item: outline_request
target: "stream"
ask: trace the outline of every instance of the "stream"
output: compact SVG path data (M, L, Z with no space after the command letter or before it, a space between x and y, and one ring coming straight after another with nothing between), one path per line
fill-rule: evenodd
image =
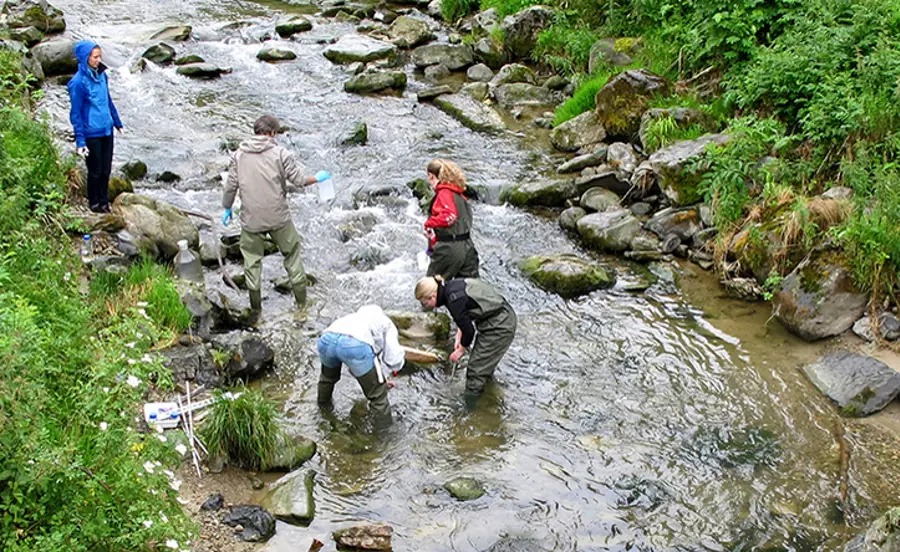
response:
M629 278L643 273L620 263L623 276L615 288L568 301L534 287L518 272L518 261L534 254L571 253L589 257L553 220L496 203L500 189L550 171L556 164L534 127L499 137L474 133L431 105L417 102L415 92L427 86L408 64L409 87L402 96L360 96L343 93L344 71L321 56L328 39L356 32L353 24L317 19L312 32L265 43L296 51L297 60L274 65L257 61L258 37L271 32L277 20L298 9L287 4L202 0L52 0L66 15L68 38L98 41L111 68L110 87L128 134L116 141L114 167L138 158L149 166L151 177L136 185L141 193L217 217L221 214L219 175L229 163L223 144L249 135L255 118L273 113L290 129L278 138L311 173L330 170L339 195L332 205L320 205L312 188L290 196L294 220L303 238L304 265L319 281L310 291L312 304L307 322L292 319L292 298L275 292L270 280L283 274L280 254L265 258L262 331L278 351L278 369L261 387L281 404L290 427L319 443L319 454L308 464L316 470L316 518L308 528L278 524L278 533L264 548L271 552L305 550L313 536L325 541L332 530L365 521L392 524L394 550L483 552L503 536L528 538L553 551L646 550L837 550L899 497L896 488L900 467L877 473L852 460L847 512L839 494L840 472L834 429L841 421L834 407L801 376L799 364L814 357L788 336L761 330L765 308L718 298L714 282L705 287L706 299L692 302L668 278L678 270L659 269L660 281L644 293L627 292ZM353 209L353 193L364 186L399 185L425 176L425 164L435 156L455 160L492 201L476 203L474 238L482 259L482 275L507 297L520 317L517 338L476 410L467 411L462 400L464 373L436 368L398 376L390 396L396 424L384 435L373 431L359 386L346 371L336 390L334 414L322 414L314 402L318 369L314 336L336 318L370 302L398 310L420 310L413 294L424 217L413 199ZM155 67L134 75L128 69L150 44L149 35L168 24L192 24L194 40L173 44L180 55L195 54L234 72L212 81L193 81L175 74L175 66ZM42 106L59 135L70 132L65 87L48 84ZM462 474L482 481L488 493L476 501L458 502L441 489L444 482ZM378 221L369 235L343 242L337 229L363 212ZM368 145L345 147L340 142L360 120L369 125ZM854 458L870 455L858 433L848 428ZM168 169L184 177L172 186L155 182L151 176ZM698 303L711 304L724 316L710 316ZM351 261L375 258L370 268ZM222 277L208 270L209 284ZM206 226L204 236L223 230Z

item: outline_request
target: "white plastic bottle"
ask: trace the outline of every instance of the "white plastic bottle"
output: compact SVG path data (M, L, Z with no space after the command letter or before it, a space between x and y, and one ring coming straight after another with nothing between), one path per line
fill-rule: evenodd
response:
M322 203L326 203L330 201L335 198L335 191L332 179L330 178L325 180L318 183L318 187L319 201Z
M80 247L80 253L82 260L86 261L93 257L93 247L92 236L89 234L84 234L82 240Z
M199 257L188 249L188 243L186 239L178 241L179 251L176 255L174 261L175 269L177 277L184 280L194 281L198 282L203 280L202 268Z

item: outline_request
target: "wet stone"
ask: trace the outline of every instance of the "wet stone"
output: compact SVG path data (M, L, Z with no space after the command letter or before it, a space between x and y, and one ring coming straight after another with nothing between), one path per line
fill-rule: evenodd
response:
M482 484L478 481L472 478L466 477L459 477L449 481L444 484L444 488L456 499L462 501L476 500L485 494L485 490Z
M201 511L217 511L224 507L225 502L223 494L218 493L208 497L201 506Z

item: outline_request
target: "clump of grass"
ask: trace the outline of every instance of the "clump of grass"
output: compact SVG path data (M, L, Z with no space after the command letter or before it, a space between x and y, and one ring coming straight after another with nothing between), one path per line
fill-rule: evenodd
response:
M553 125L557 126L579 115L596 107L595 98L597 93L608 81L613 75L612 71L599 73L593 76L579 85L572 97L565 102L556 109Z
M679 126L676 120L670 116L665 116L651 121L648 126L644 138L644 146L649 154L681 140L691 140L696 139L705 134L705 130L701 125L693 124L683 127Z
M167 267L157 264L151 259L144 258L130 267L123 279L130 292L136 296L139 300L147 303L146 312L156 323L179 334L187 330L193 321L193 316L181 301L180 296L172 278L170 271Z
M209 414L203 422L200 433L211 453L227 456L234 463L247 469L256 470L265 469L270 465L277 446L283 437L283 432L278 424L276 408L273 402L265 398L259 391L242 387L240 396L232 400L223 397L221 393L216 394L217 400L213 405Z

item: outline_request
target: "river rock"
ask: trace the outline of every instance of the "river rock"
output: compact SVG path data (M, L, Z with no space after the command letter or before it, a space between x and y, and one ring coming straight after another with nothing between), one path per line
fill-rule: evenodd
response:
M616 170L617 177L622 181L626 182L630 181L631 177L638 165L638 157L632 146L625 143L617 142L609 145L607 152L607 164Z
M854 416L867 416L882 409L900 394L900 373L878 360L867 356L846 351L831 351L815 362L804 367L803 371L813 384L826 395L837 403L845 415Z
M505 536L483 552L548 552L547 548L542 546L540 542L534 539L512 536ZM581 546L579 550L583 549Z
M490 91L489 84L482 82L475 82L464 85L460 91L460 93L468 95L478 102L483 102L488 98Z
M474 60L472 50L469 46L463 45L437 44L429 44L415 49L412 53L412 61L418 68L423 69L428 66L442 64L452 71L463 69L473 64Z
M199 232L189 218L171 204L136 194L123 193L113 201L113 212L123 218L126 230L133 236L140 249L151 256L170 260L178 251L177 241L184 239L188 240L189 246L195 249L199 242Z
M176 25L174 26L168 26L158 31L151 36L149 39L163 41L167 40L178 41L187 41L190 37L192 30L192 26L182 25Z
M277 449L273 458L268 467L268 471L277 471L290 472L295 470L301 466L315 455L317 450L317 445L314 441L302 436L287 436Z
M482 484L478 481L472 478L466 477L458 477L444 483L444 488L455 498L460 501L466 501L478 499L485 494L485 490Z
M368 129L367 125L363 120L355 124L352 129L340 142L341 146L360 145L366 145L368 138Z
M31 49L32 54L39 64L43 72L46 77L74 74L77 71L78 63L73 50L75 42L67 39L59 39L41 43L35 46Z
M417 101L428 101L442 95L453 93L453 88L448 85L441 85L437 86L433 86L417 92Z
M197 79L212 79L217 78L223 74L231 73L231 70L227 68L221 68L211 63L203 62L201 63L192 63L179 66L176 72L180 75L190 78Z
M220 493L216 493L218 494L211 495L206 499L200 507L201 511L218 511L222 509L225 505L225 501L224 496Z
M639 129L641 117L648 107L647 102L652 96L668 94L671 88L669 81L644 69L637 69L623 72L613 78L597 92L595 99L597 117L600 123L610 135L629 139L637 133Z
M260 502L261 506L269 511L279 520L293 524L307 525L312 522L315 514L315 505L313 495L313 491L315 472L311 470L296 470L282 477L272 484L269 491Z
M693 207L686 208L670 208L664 209L656 213L645 225L646 228L654 233L661 238L674 233L683 242L689 242L702 228L700 219L699 210Z
M488 133L499 133L505 130L505 125L498 113L488 106L477 101L467 94L452 94L442 95L434 99L434 105L449 115L457 119L465 126L473 130Z
M400 48L414 48L433 39L434 36L426 22L422 20L407 16L400 16L391 23L387 33L393 44Z
M730 137L726 134L707 134L695 140L686 140L677 142L652 154L649 158L640 165L633 175L631 182L637 188L644 190L649 189L654 181L658 183L660 188L673 205L688 205L701 200L697 187L703 175L699 172L688 174L683 170L689 163L704 153L710 143L721 145L727 142Z
M222 334L215 336L213 342L218 351L231 354L222 369L224 375L230 381L240 380L248 381L260 376L274 367L275 353L273 349L256 334L249 332L232 332L228 334Z
M533 70L526 66L518 63L504 65L490 81L490 86L495 87L507 84L520 83L524 83L533 85L537 85L537 80Z
M323 54L326 58L334 63L341 64L356 62L368 62L383 59L391 59L396 56L397 48L392 44L364 36L356 35L346 35L324 50Z
M500 27L503 38L504 48L513 59L529 60L537 41L539 34L551 25L554 13L548 8L540 5L527 8L505 18Z
M518 207L537 206L560 207L565 206L567 200L577 195L575 187L571 179L563 179L545 180L541 179L524 182L506 190L501 195L500 199Z
M559 151L572 152L589 145L601 142L606 138L606 131L600 123L596 113L592 111L587 111L557 126L550 134L551 144Z
M275 519L271 514L261 507L253 505L238 505L232 507L228 513L223 516L222 521L225 524L232 527L240 526L244 529L236 534L242 541L249 542L267 542L275 533Z
M580 207L569 207L561 212L558 220L560 227L569 232L577 232L577 221L587 215L587 211Z
M443 79L450 76L451 72L449 68L442 64L438 64L436 65L431 65L424 68L424 81L431 83L437 83Z
M641 222L626 209L616 210L590 214L577 221L577 229L583 240L590 246L602 252L621 252L629 249L632 239L641 232Z
M588 70L589 74L594 74L595 71L604 65L610 66L624 67L633 64L633 56L639 52L642 42L640 38L605 38L599 40L592 45L589 52Z
M895 507L873 522L866 531L858 535L843 547L842 552L900 552L900 507Z
M176 52L173 47L165 43L158 43L146 49L141 56L142 57L157 64L162 65L170 63L175 59Z
M33 27L43 33L49 34L60 33L66 29L66 25L62 11L50 4L45 0L6 0L3 4L0 14L5 15L5 25L11 28L22 28Z
M29 48L37 44L43 40L44 35L40 30L33 26L22 28L9 29L9 34L11 39L22 43Z
M519 266L523 273L540 288L559 295L565 298L571 298L586 294L596 290L611 287L615 282L615 276L601 265L584 260L574 255L563 254L551 256L538 256L530 257L522 261Z
M750 302L759 301L764 297L764 291L755 279L751 278L725 278L720 283L725 289L728 296L737 299Z
M490 82L494 77L494 72L486 65L482 63L479 63L468 68L467 73L467 77L470 81L479 82Z
M368 524L366 525L356 526L335 531L332 536L340 549L387 551L392 550L391 538L393 530L391 526L383 524Z
M125 177L131 180L141 180L146 177L148 169L146 164L139 160L126 162L120 169Z
M435 312L415 312L385 311L386 316L390 318L397 328L400 336L412 341L425 344L432 344L441 343L450 336L450 319L447 314Z
M900 320L893 314L889 312L883 312L878 315L879 321L879 332L882 338L888 341L894 341L900 338ZM875 330L870 317L867 315L861 318L853 325L852 329L855 334L864 339L871 342L876 340Z
M297 54L290 50L278 48L264 48L258 52L256 56L259 60L272 63L274 62L289 61L297 58Z
M312 22L304 16L292 16L286 20L277 24L274 31L282 38L288 38L299 33L308 31L312 29Z
M189 346L177 346L166 349L159 353L163 360L163 365L172 372L173 381L180 387L184 387L184 382L189 381L195 386L202 385L210 389L219 387L224 384L224 380L206 345L198 344Z
M585 192L580 198L579 205L589 211L601 212L613 209L619 209L621 200L619 196L613 192L603 187L593 187Z
M386 90L403 90L407 84L407 79L406 74L400 71L392 71L388 72L369 72L354 76L344 83L344 90L349 93L364 94L378 92Z
M562 164L557 168L557 172L561 174L580 171L588 167L593 167L601 165L605 163L608 149L607 145L599 145L593 152L582 154Z
M850 272L843 266L843 262L835 253L825 252L803 260L781 283L779 289L773 298L773 315L791 332L810 342L839 334L850 328L863 314L868 301L868 294L859 292L854 286Z
M493 91L493 95L498 104L506 108L510 108L520 106L551 106L559 103L560 99L553 92L546 88L524 83L513 83L498 86Z
M475 59L483 63L495 71L499 69L508 61L508 56L501 46L496 43L489 37L484 37L476 42L473 51Z
M374 180L363 184L360 188L355 191L353 197L355 206L368 205L395 205L406 202L406 200L410 195L409 189L404 185L394 181L382 181Z
M668 117L674 120L677 127L681 129L685 129L693 125L697 125L703 128L707 132L716 132L718 126L713 118L698 109L690 108L674 107L676 108L656 108L648 109L642 116L638 133L640 141L646 151L649 147L647 141L647 134L650 124L662 118Z
M602 187L614 192L622 198L631 190L631 183L619 179L617 171L609 165L604 164L593 168L589 168L583 171L581 176L575 180L576 189L581 193L593 187Z

